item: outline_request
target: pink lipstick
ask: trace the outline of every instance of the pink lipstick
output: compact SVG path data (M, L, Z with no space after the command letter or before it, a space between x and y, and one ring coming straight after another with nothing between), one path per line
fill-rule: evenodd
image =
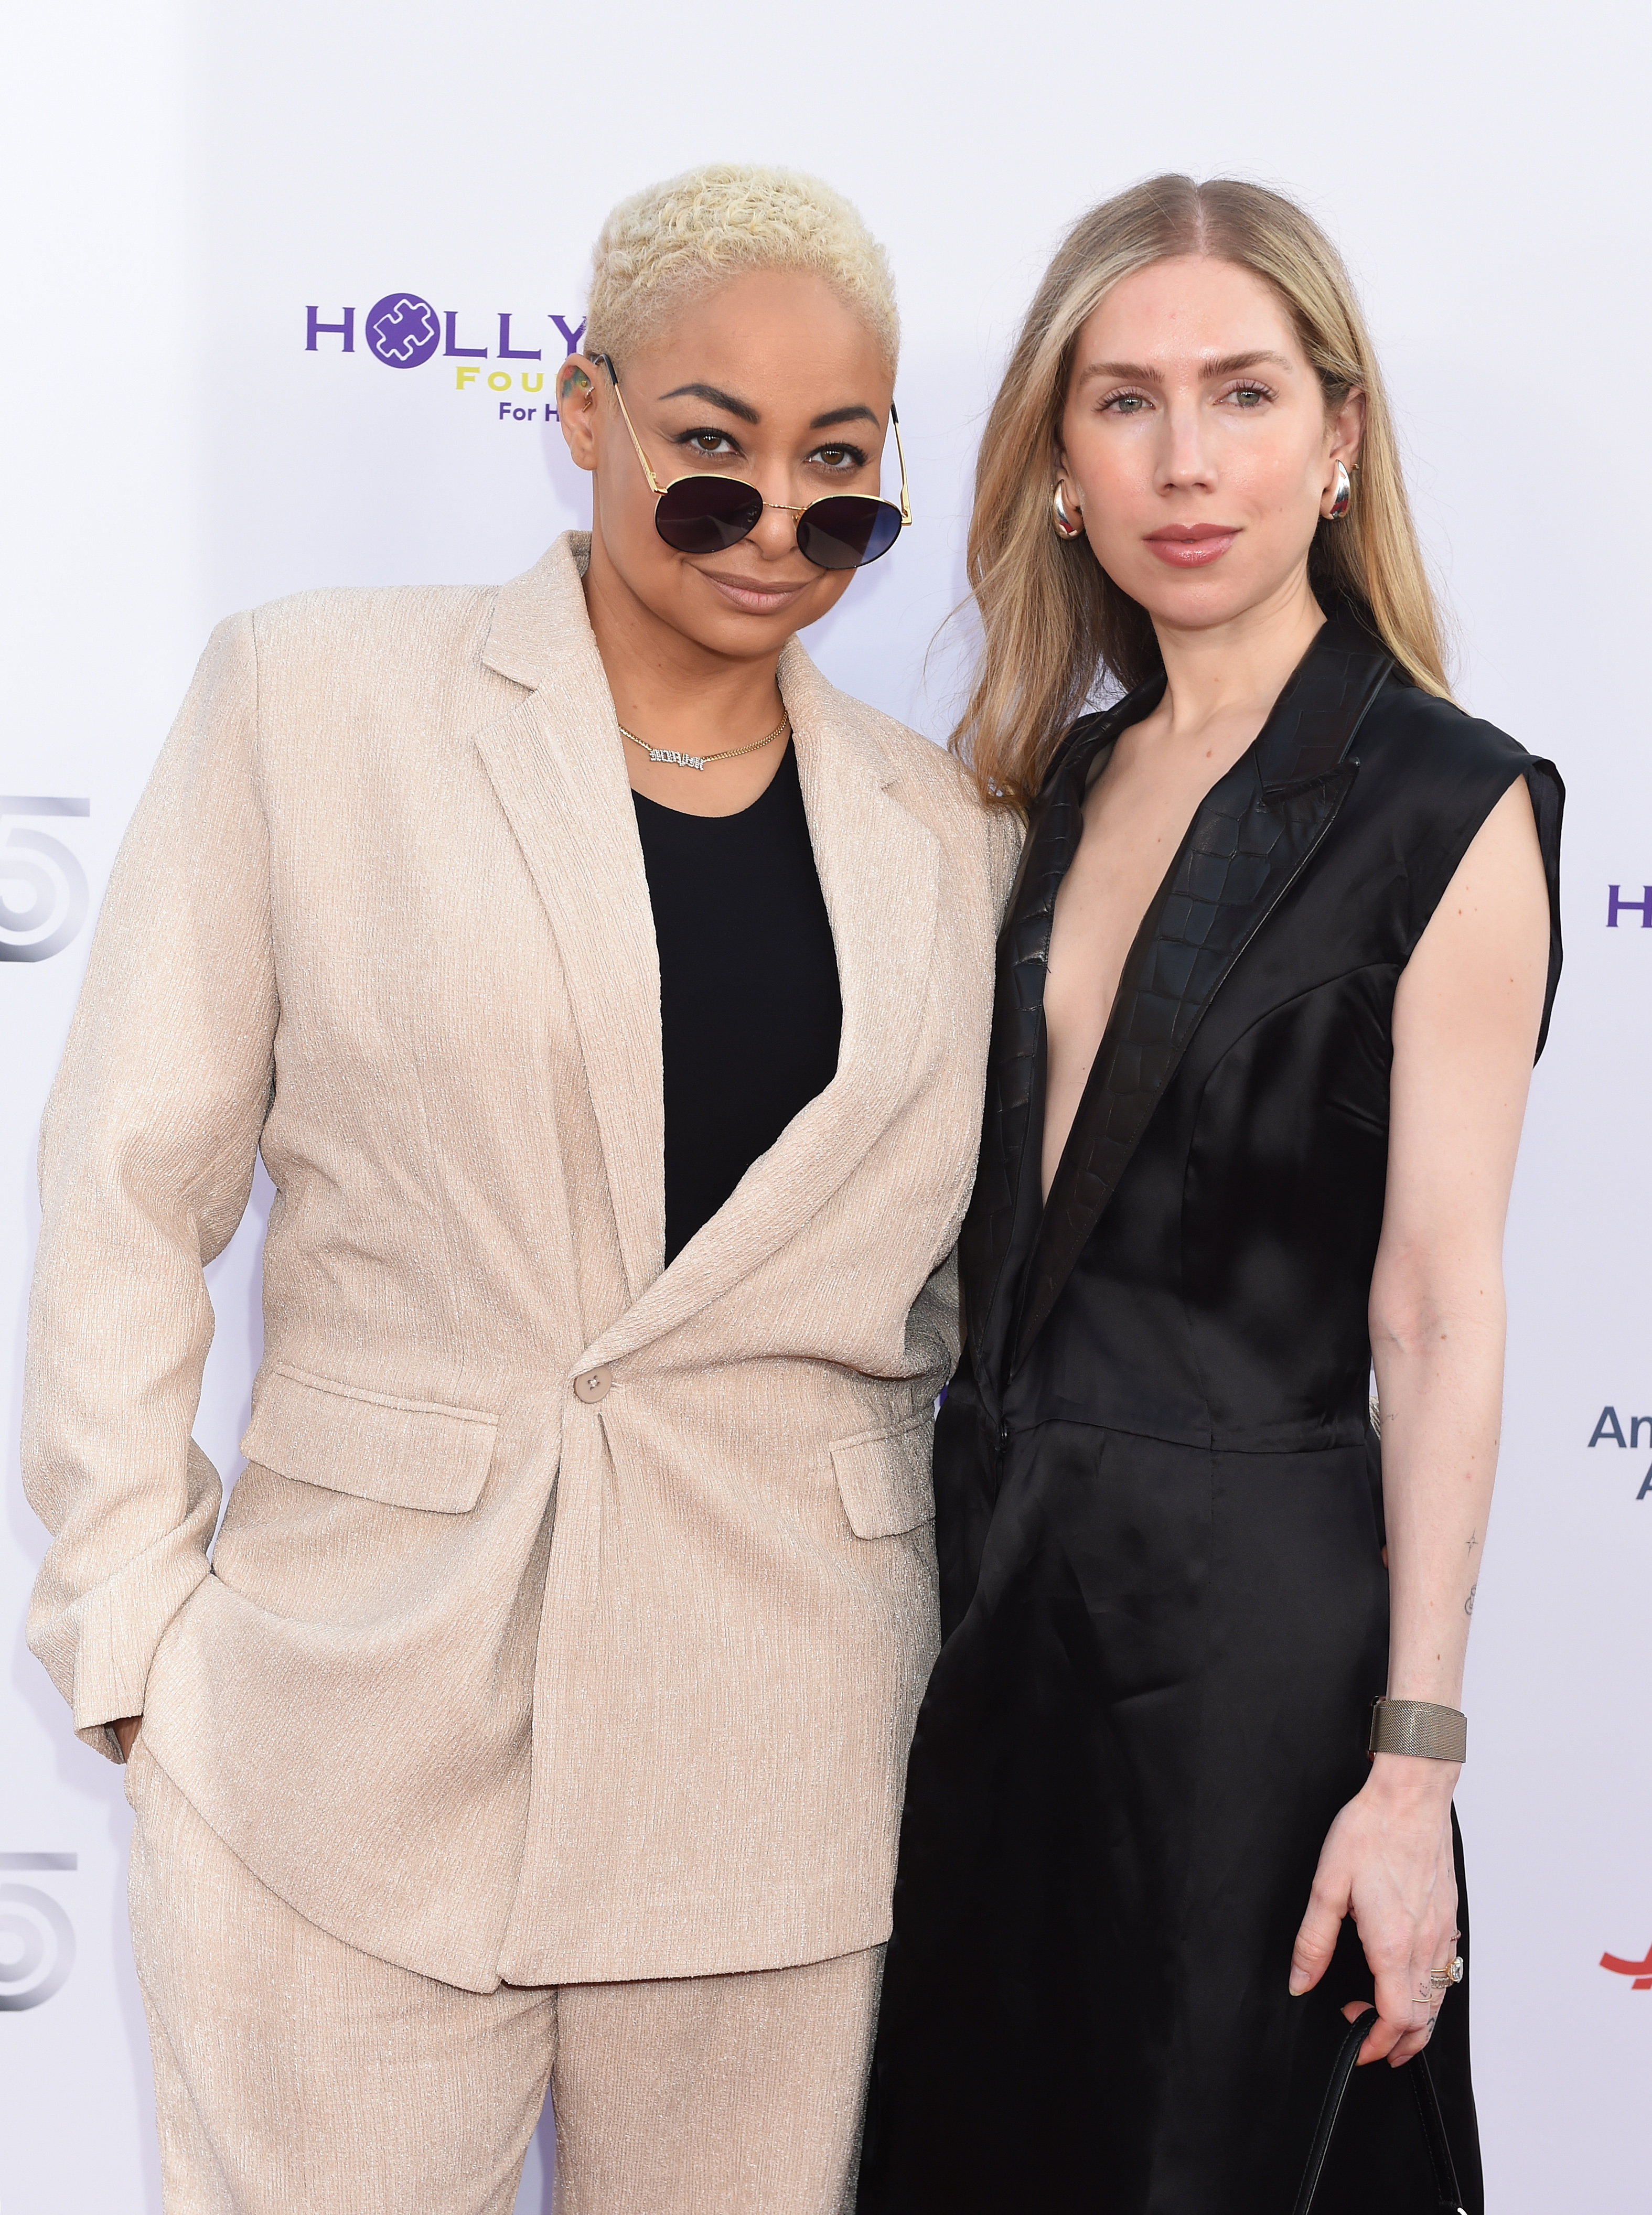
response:
M1217 525L1172 525L1150 535L1145 542L1158 557L1174 568L1190 568L1207 566L1220 558L1231 548L1239 533L1239 527Z

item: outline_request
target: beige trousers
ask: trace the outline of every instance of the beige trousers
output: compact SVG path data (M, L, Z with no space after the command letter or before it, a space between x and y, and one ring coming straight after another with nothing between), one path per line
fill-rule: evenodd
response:
M804 1967L705 1978L470 1993L358 1952L311 1924L269 1891L222 1844L138 1743L128 1785L137 1819L131 1870L131 1927L151 2035L166 2215L509 2215L548 2088L557 2131L555 2205L560 2215L838 2215L853 2202L859 2116L875 2013L881 1948Z

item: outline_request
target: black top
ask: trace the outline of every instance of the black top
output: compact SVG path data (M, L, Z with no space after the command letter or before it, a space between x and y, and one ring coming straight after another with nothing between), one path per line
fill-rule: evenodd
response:
M726 1201L753 1162L771 1148L793 1118L832 1080L838 1065L842 1011L834 942L814 856L794 750L789 742L773 780L751 807L729 817L699 817L634 795L660 956L666 1132L666 1259L667 1265Z
M1157 704L1163 678L1071 733L1035 807L1000 948L983 1147L959 1253L967 1344L937 1424L934 1463L943 1637L911 1756L859 2200L860 2215L985 2215L1001 2207L1104 2207L1109 2215L1280 2215L1293 2204L1345 2025L1340 2009L1373 1991L1353 1922L1312 1995L1287 1997L1291 1951L1330 1823L1364 1782L1369 1703L1386 1685L1389 1598L1369 1467L1367 1303L1385 1206L1395 987L1459 862L1495 803L1520 778L1530 793L1551 894L1551 998L1558 971L1559 777L1502 733L1410 685L1350 611L1323 629L1252 746L1203 799L1134 941L1046 1204L1041 1195L1045 981L1055 897L1081 839L1084 791L1121 733ZM1317 2206L1358 2215L1438 2206L1409 2085L1423 2062L1358 2071ZM1467 2041L1473 1961L1465 1894L1458 1911L1467 1976L1448 1997L1428 2052L1469 2215L1484 2209ZM981 2101L980 2054L994 2055L992 2099Z
M1035 1171L1023 1178L1032 1071L1043 1055L1042 991L1055 897L1082 833L1084 795L1121 733L1158 704L1163 678L1077 728L1051 770L1029 831L1023 876L1004 938L985 1144L960 1257L976 1375L995 1396L1046 1419L1075 1414L1147 1435L1237 1451L1291 1451L1363 1441L1369 1362L1366 1307L1385 1194L1391 1007L1398 978L1483 819L1517 777L1527 780L1551 887L1551 947L1541 1049L1559 970L1558 845L1562 790L1557 773L1496 729L1401 680L1385 653L1345 613L1320 632L1251 749L1208 793L1145 918L1047 1201L1041 1208ZM1075 1327L1085 1349L1077 1375L1058 1346Z

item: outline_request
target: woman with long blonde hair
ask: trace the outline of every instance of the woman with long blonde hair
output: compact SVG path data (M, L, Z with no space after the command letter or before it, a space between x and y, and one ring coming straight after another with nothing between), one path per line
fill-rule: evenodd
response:
M937 1433L943 1641L912 1749L861 2194L862 2215L1102 2206L1111 2215L1341 2215L1484 2204L1467 2049L1467 1914L1451 1796L1466 1744L1459 1690L1497 1450L1504 1331L1500 1244L1527 1085L1557 980L1560 782L1552 767L1454 704L1373 350L1336 250L1299 207L1256 186L1164 176L1094 209L1060 247L1016 343L981 450L968 560L985 642L956 745L992 801L1028 816L1027 852L1003 934L983 1155L961 1247L967 1345Z

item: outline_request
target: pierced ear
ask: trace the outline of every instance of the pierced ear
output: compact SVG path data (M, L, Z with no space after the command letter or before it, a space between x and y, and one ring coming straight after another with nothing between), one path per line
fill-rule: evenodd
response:
M1348 394L1337 414L1336 422L1337 435L1332 451L1350 469L1357 469L1361 456L1366 419L1366 401L1363 389L1356 387Z
M574 464L584 470L593 469L596 463L596 412L598 367L588 357L575 354L566 358L556 372L556 390L559 424Z
M595 365L580 355L567 357L557 373L556 390L558 408L595 394Z

